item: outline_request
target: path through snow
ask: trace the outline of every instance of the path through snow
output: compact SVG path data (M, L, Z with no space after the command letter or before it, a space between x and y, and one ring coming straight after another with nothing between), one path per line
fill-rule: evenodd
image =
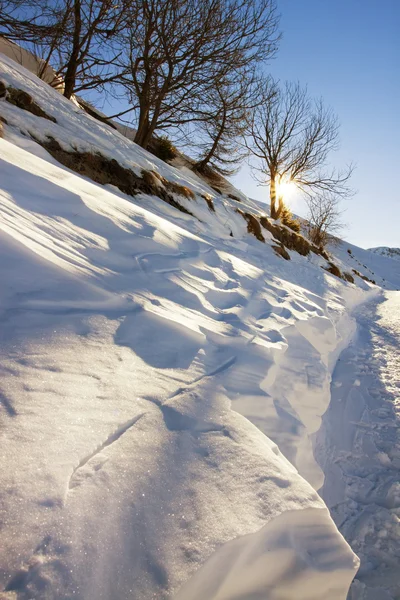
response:
M332 381L332 400L317 441L317 455L326 475L322 496L331 510L332 515L341 532L361 559L361 566L350 592L350 600L395 600L400 598L400 483L399 479L400 459L400 292L387 292L384 298L364 306L357 314L358 332L352 344L343 352L337 364Z

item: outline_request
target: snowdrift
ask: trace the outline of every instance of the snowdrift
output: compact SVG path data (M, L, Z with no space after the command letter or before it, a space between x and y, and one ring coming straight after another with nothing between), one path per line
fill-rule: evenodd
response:
M0 411L2 460L0 501L2 551L0 555L1 599L124 599L172 598L186 582L178 598L243 599L345 598L358 561L337 530L316 491L323 485L323 474L314 457L313 442L330 399L330 378L337 356L350 340L355 326L348 311L381 289L356 276L354 285L327 273L323 257L290 252L290 262L274 254L272 235L264 231L265 244L248 233L246 222L236 209L262 216L265 208L237 193L237 200L219 194L188 169L170 167L112 129L96 121L10 59L0 57L0 80L28 93L55 122L34 115L6 102L0 102L0 115L4 121L4 139L0 141L1 351ZM63 167L40 144L50 137L67 151L98 152L139 174L146 169L192 191L194 198L175 197L192 215L178 211L156 197L140 193L131 198L111 185L102 186ZM393 271L393 261L345 244L335 252L335 260L343 271L355 269L391 289L400 287L400 272ZM204 197L212 199L214 212Z

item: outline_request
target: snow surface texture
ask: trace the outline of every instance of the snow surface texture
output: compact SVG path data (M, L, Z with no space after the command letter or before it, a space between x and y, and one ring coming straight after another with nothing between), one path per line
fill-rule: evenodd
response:
M399 432L400 410L400 292L387 292L386 296L358 311L357 318L359 324L358 333L350 346L342 354L333 375L332 388L332 401L323 421L323 426L318 435L318 452L326 477L322 492L322 496L330 509L339 528L361 559L361 566L351 590L350 600L397 600L400 596L399 566L400 562L400 439Z
M276 256L270 246L247 234L245 221L234 211L237 206L260 213L263 208L243 197L241 204L217 194L189 170L170 167L98 122L4 57L0 79L29 92L47 113L58 119L56 125L2 101L0 112L6 119L5 139L0 141L1 348L1 435L2 463L0 493L1 552L0 561L1 600L54 599L108 600L172 598L184 581L199 599L205 582L213 587L208 600L261 598L286 600L310 598L309 583L320 587L315 598L345 598L358 562L336 529L315 489L323 486L324 474L314 458L313 441L330 400L330 381L335 362L356 329L347 311L380 291L357 277L357 286L343 282L323 270L319 256L302 257L293 252L290 263ZM99 186L59 165L29 134L40 140L49 134L69 149L96 150L139 172L146 167L190 188L197 194L195 201L182 200L197 218L179 212L154 197L139 195L133 199L110 187ZM371 274L386 289L400 288L400 271L387 259L345 244L335 251L340 268ZM254 573L253 588L239 590L231 578L236 559L242 573ZM207 192L214 198L216 212L212 214L199 194Z

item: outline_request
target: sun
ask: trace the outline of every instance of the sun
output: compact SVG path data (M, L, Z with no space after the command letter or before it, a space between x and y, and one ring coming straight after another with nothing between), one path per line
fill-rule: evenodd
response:
M277 183L277 195L287 199L293 197L293 196L296 192L297 187L294 181L289 179L283 179Z

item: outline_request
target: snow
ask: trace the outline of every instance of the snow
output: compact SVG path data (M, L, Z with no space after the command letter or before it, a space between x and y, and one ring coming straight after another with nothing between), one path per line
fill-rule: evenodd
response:
M395 259L396 260L400 260L400 248L380 247L374 247L376 248L371 248L370 251L382 256L384 256Z
M309 509L300 512L296 511L286 512L256 533L236 539L222 547L211 558L180 591L175 600L202 600L209 597L218 600L234 598L250 598L254 600L278 600L283 597L288 600L334 600L345 596L351 580L343 558L343 541L337 537L336 532L326 520L327 513L326 509ZM276 555L276 560L264 561L265 555L272 556ZM335 572L335 579L329 576L330 572Z
M332 401L323 421L323 426L318 435L318 452L326 477L322 490L322 494L339 528L361 559L361 565L350 596L351 600L387 599L394 600L400 596L400 582L398 572L400 556L400 487L398 479L398 471L400 467L400 442L398 434L400 411L400 377L399 373L400 355L399 347L400 333L400 292L386 292L384 296L357 311L358 332L352 343L342 354L333 375Z
M304 258L292 251L289 263L273 253L267 232L265 245L247 233L245 220L235 212L236 206L261 214L266 208L240 196L240 203L216 193L188 169L169 166L89 116L7 58L0 57L1 79L28 92L57 123L49 122L1 101L0 113L7 120L0 146L0 277L1 358L0 363L1 441L0 516L3 551L0 556L0 600L54 599L109 600L162 598L209 599L345 599L358 561L335 526L316 490L332 489L348 501L343 484L329 484L337 444L318 437L323 416L347 382L331 374L338 358L357 333L353 310L381 299L381 288L356 277L356 286L338 279L321 268L325 262L314 254ZM195 191L195 200L182 200L195 217L177 211L153 196L126 196L112 186L100 186L60 166L36 141L52 135L64 148L97 151L135 170L150 169ZM389 290L400 289L400 270L393 261L344 243L333 251L341 270L358 270ZM395 460L384 444L375 457L382 470ZM217 212L210 213L202 193L211 195ZM399 490L392 484L386 493L396 505ZM359 393L365 389L362 373L357 373ZM314 456L315 439L324 457Z

